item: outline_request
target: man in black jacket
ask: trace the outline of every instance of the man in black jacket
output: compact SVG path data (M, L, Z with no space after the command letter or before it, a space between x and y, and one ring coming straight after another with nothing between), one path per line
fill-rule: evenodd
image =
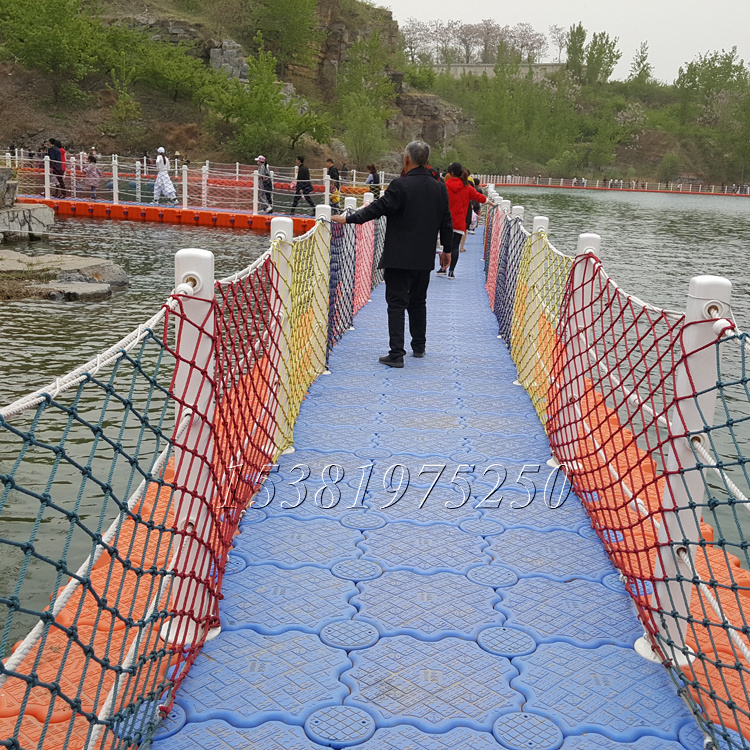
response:
M315 210L315 205L310 196L313 191L312 181L311 183L309 168L304 163L304 156L300 155L296 157L298 170L296 180L295 195L292 206L291 213L293 216L301 198L304 197L305 201Z
M449 246L452 238L452 225L447 192L444 183L436 181L426 167L430 152L429 146L421 141L413 141L407 145L404 156L404 174L389 185L382 197L348 216L333 216L333 222L362 224L382 216L388 217L384 247L380 265L384 272L390 343L390 353L378 360L384 365L400 368L404 366L404 335L405 313L408 309L412 351L415 357L424 357L426 342L426 299L430 276L435 264L435 238L439 231L443 246Z

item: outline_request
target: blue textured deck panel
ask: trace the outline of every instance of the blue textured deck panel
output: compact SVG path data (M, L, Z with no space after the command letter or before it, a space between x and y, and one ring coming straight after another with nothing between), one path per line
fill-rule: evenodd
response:
M221 607L222 634L207 643L181 688L174 709L156 735L156 750L240 750L311 750L348 747L377 750L701 750L703 737L663 668L638 658L631 645L642 632L630 601L579 503L549 466L550 448L527 394L514 384L516 371L487 304L478 234L458 264L456 281L434 277L430 285L427 357L407 357L403 370L386 369L376 361L387 349L384 291L381 285L330 358L331 375L318 378L302 407L295 431L295 452L280 458L279 468L244 519L228 564Z

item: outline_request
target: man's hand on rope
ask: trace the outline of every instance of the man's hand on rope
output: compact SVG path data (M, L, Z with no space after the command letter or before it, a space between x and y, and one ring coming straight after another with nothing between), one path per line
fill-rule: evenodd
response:
M330 218L333 223L344 224L346 223L346 216L344 215L334 215Z

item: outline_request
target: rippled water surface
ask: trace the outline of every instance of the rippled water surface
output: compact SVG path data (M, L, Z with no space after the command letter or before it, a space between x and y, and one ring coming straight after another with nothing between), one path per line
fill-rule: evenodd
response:
M44 386L53 378L69 371L111 345L156 313L174 286L174 255L177 250L188 247L204 248L215 252L217 279L246 266L269 246L268 236L248 231L70 218L57 218L48 242L23 243L6 246L14 250L40 255L50 253L101 257L118 263L130 277L131 287L103 301L92 303L60 303L35 300L0 303L3 324L0 336L0 403L6 404L33 389Z
M550 219L550 238L555 247L565 254L575 255L578 234L592 231L602 236L601 258L608 275L626 291L652 304L676 310L684 309L688 283L692 276L703 274L726 276L733 284L733 308L738 323L743 330L750 329L750 198L728 196L704 196L526 188L498 188L506 199L525 208L525 226L530 227L534 215L543 215Z

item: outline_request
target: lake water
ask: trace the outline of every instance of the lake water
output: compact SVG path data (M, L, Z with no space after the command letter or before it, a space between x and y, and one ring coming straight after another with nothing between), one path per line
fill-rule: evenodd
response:
M553 245L564 254L575 255L579 233L594 232L602 237L601 258L608 275L627 292L657 306L678 310L684 309L689 279L700 274L724 276L733 283L733 309L740 329L750 330L750 201L745 197L688 195L501 187L497 191L516 205L523 205L525 210L525 226L530 227L534 216L543 215L550 219L549 235Z
M117 341L156 312L173 287L173 255L181 247L201 247L215 252L217 278L245 267L268 247L268 237L247 231L62 218L55 223L48 242L14 246L24 252L76 254L111 259L126 269L133 286L108 300L95 303L55 303L36 300L0 303L3 324L0 336L0 403L6 404L62 375ZM650 303L676 310L683 309L689 279L696 274L724 275L733 282L733 310L741 328L750 328L750 202L738 198L517 188L500 190L504 197L524 206L527 228L536 214L550 217L550 238L559 251L573 255L580 232L596 232L602 236L601 258L609 275L625 290ZM4 537L22 540L28 537L37 513L32 499L28 507L1 508ZM44 607L53 571L48 564L29 567L21 598L35 607ZM13 585L22 562L7 560L4 552L0 565L0 579ZM6 645L25 632L33 618L16 618L5 637ZM65 532L66 519L45 518L46 529L39 538ZM740 541L736 521L729 517L711 522L724 527L725 537ZM7 471L16 454L0 441L0 472ZM96 498L92 497L90 507L83 507L82 517L97 515ZM0 586L0 597L8 595L7 586ZM0 630L6 613L0 610ZM737 406L747 409L747 401Z

